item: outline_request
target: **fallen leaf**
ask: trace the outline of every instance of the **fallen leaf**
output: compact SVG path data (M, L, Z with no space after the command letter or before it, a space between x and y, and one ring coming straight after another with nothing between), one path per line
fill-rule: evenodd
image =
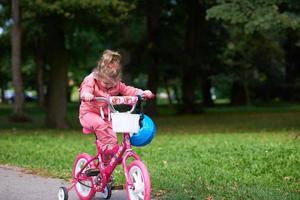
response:
M214 200L212 196L209 196L204 199L206 200Z

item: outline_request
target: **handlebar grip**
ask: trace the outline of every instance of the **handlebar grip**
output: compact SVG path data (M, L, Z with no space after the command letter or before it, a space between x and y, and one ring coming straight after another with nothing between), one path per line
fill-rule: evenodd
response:
M87 102L91 102L95 100L95 96L93 99L89 100L83 99L85 98L80 98L80 101Z

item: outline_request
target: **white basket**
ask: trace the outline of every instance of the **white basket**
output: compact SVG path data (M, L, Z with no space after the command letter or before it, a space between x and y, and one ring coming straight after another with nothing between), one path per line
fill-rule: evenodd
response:
M139 123L140 116L139 114L121 113L111 113L112 121L112 128L114 132L121 133L135 133L139 132L140 128Z

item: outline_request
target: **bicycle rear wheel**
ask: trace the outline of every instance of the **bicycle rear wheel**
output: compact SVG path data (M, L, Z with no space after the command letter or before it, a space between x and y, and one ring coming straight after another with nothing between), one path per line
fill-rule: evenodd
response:
M94 188L93 189L94 184L93 179L91 176L89 179L82 181L78 181L75 185L75 190L78 196L81 200L90 200L94 197L96 192ZM74 163L73 172L73 177L76 177L77 175L87 162L93 158L89 155L84 153L78 155ZM95 166L93 162L91 162L83 169L82 173L89 169L95 168Z
M148 171L146 167L141 161L137 160L136 160L132 162L128 168L129 177L131 180L133 184L133 188L130 187L126 181L126 189L128 197L129 200L150 200L151 198L151 186L150 177Z

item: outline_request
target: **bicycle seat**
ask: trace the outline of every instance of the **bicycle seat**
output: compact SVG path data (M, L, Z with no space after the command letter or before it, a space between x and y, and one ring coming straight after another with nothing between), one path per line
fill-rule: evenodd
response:
M83 134L90 134L94 132L92 129L84 128L82 130Z

